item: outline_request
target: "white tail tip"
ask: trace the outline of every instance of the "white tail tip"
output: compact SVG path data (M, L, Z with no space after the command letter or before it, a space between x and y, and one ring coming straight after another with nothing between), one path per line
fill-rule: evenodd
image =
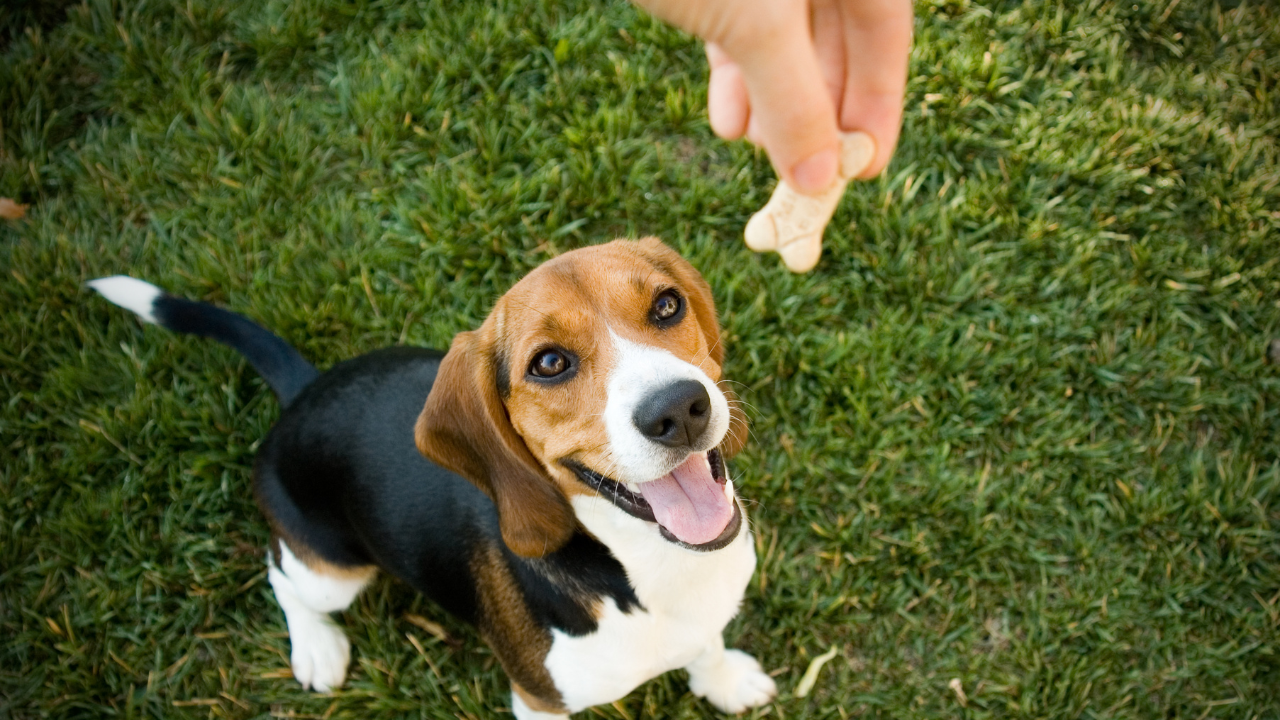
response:
M116 275L93 280L85 283L91 288L99 293L110 302L133 312L146 322L157 325L157 320L154 315L154 302L162 293L161 289L147 282L123 275Z

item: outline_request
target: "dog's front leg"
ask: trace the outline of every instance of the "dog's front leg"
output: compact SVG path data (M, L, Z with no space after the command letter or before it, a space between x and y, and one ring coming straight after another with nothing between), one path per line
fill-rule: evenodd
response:
M690 677L690 688L694 694L705 698L723 712L734 714L766 703L776 695L777 690L773 679L763 671L758 661L747 653L734 649L725 649L722 638L718 634L701 655L686 667Z

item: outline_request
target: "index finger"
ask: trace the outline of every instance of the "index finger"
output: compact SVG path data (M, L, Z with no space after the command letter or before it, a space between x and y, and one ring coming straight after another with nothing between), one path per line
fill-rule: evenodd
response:
M879 174L889 162L899 137L913 26L913 10L910 0L844 0L840 6L844 29L846 69L844 90L839 107L841 130L861 130L870 134L878 141L876 157L860 177L869 178Z

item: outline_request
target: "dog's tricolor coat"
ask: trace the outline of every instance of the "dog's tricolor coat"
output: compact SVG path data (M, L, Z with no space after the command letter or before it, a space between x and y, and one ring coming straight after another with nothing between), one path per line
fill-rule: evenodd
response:
M620 241L567 253L537 268L505 294L479 329L457 335L448 353L400 347L369 353L319 373L282 340L240 316L207 305L175 298L140 280L118 276L89 283L110 300L165 328L212 337L240 350L270 383L286 409L260 448L255 467L255 494L273 529L268 576L289 625L294 677L305 686L324 691L342 684L349 658L349 642L328 614L346 608L381 567L477 626L510 677L516 718L553 718L620 698L645 681L673 668L687 668L692 690L729 713L764 703L774 695L774 684L750 655L724 648L721 632L737 611L755 562L749 530L723 462L746 440L745 420L720 382L723 351L709 287L692 267L658 240Z

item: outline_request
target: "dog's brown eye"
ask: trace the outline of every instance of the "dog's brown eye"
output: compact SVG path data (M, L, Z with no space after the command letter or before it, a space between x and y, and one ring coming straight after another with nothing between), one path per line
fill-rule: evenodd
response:
M659 322L669 321L677 317L682 308L682 301L679 295L673 290L666 290L661 293L655 298L652 309L653 318Z
M564 354L556 350L549 350L539 353L533 360L530 367L530 373L536 376L546 378L554 377L564 372L568 367L569 363Z

